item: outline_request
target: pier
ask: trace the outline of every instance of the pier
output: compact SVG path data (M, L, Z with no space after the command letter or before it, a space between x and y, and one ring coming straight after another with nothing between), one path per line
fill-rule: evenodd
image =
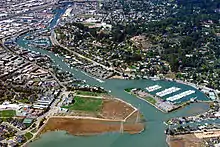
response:
M162 88L162 87L158 85L153 85L155 86L146 87L146 89L148 92L152 92Z
M181 93L168 98L166 99L169 101L174 101L180 99L184 97L192 94L196 92L193 90L189 90Z
M173 87L166 89L162 91L156 93L157 96L162 97L175 92L179 91L181 88L176 87Z

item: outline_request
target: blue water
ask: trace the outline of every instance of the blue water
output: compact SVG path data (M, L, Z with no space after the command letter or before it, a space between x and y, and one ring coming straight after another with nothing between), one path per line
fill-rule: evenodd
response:
M64 14L65 11L68 5L64 5L66 6L59 8L55 10L55 15L51 22L49 26L49 29L53 29L56 25L58 22L58 20L62 14Z
M146 119L146 127L144 132L135 135L115 133L108 133L100 135L88 137L80 137L68 135L64 132L52 132L44 134L41 138L33 142L28 146L35 147L63 147L61 146L70 147L89 147L87 146L96 147L168 147L165 141L166 135L165 137L164 131L166 127L163 122L170 118L174 117L183 116L188 116L198 114L206 111L210 108L207 104L203 103L198 103L192 104L182 109L168 114L164 114L156 109L152 106L145 102L135 97L124 92L125 88L133 87L144 88L147 86L149 86L157 84L162 86L164 88L160 90L174 86L182 88L180 92L185 90L192 89L196 90L196 94L190 96L185 99L191 98L192 96L196 96L203 101L208 99L204 94L197 90L192 87L174 82L163 81L141 80L107 80L103 83L99 83L97 80L84 74L80 71L75 69L71 69L66 63L62 61L63 57L56 56L52 53L48 51L37 48L32 48L27 46L25 42L29 43L24 39L24 36L19 38L17 40L18 45L32 51L47 55L51 58L55 65L58 65L62 70L67 71L73 73L76 78L79 78L87 81L88 84L93 85L104 87L107 90L111 90L112 95L132 104L139 109ZM54 19L50 24L50 28L52 28L56 25L56 21L65 10L65 8L57 9Z
M168 97L173 96L177 94L181 93L188 90L194 90L197 92L188 96L184 97L181 99L175 101L173 102L180 103L185 102L190 100L190 98L198 97L197 98L197 100L201 100L206 101L211 100L202 93L196 89L194 87L178 83L178 84L175 82L162 80L154 82L153 82L153 84L148 84L147 86L157 85L155 84L162 86L162 88L157 90L153 92L151 92L151 94L156 95L156 93L164 90L171 87L177 87L181 88L180 90L162 97L163 99L167 99Z

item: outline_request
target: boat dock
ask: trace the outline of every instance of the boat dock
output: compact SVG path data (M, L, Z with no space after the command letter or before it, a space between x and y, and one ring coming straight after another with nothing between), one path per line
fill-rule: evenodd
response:
M176 87L173 87L166 89L162 91L156 93L157 96L162 97L175 92L180 90L181 88Z
M152 92L157 90L161 88L162 88L162 87L158 85L153 85L155 86L146 87L146 89L148 92Z
M168 101L174 101L180 99L184 97L192 94L196 92L193 90L189 90L184 92L183 92L179 94L172 96L166 99Z

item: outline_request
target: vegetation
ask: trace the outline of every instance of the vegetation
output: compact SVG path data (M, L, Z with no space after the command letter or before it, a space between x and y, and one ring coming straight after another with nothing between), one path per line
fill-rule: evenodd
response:
M35 133L39 130L35 129L34 129L30 132L33 133Z
M130 91L134 88L126 88L125 91L128 92L132 92Z
M16 111L14 110L2 110L4 111L0 111L0 117L12 117L16 116Z
M215 89L220 89L219 78L220 80L220 52L219 48L220 42L220 9L219 0L174 0L170 1L164 0L150 1L136 0L138 1L119 0L103 2L99 13L104 16L108 13L108 18L103 16L103 20L112 26L111 29L105 29L102 27L90 28L82 23L69 23L56 29L58 40L63 44L70 47L77 48L76 52L80 53L94 60L100 61L94 57L102 58L103 65L115 67L122 71L128 68L131 69L131 73L135 75L146 76L152 76L160 74L164 75L171 73L178 74L176 78L198 84L202 84ZM142 43L138 43L138 36ZM136 37L135 41L131 40Z
M19 102L29 104L30 102L28 98L26 98L18 100Z
M150 97L145 97L147 98L143 98L146 100L150 103L154 105L156 104L156 100L154 98Z
M33 134L29 132L25 133L25 136L27 140L31 139L33 136Z
M66 108L70 110L74 110L87 111L96 112L101 110L102 104L102 99L89 98L85 98L76 96L74 99L74 103L67 106L63 106L63 108Z

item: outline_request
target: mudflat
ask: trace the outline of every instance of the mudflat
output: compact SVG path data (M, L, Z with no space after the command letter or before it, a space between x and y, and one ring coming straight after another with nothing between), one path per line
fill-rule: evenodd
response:
M47 123L40 133L41 134L50 131L62 130L66 131L70 134L75 135L94 135L109 132L120 132L122 131L127 133L134 134L139 133L144 130L144 124L142 123L134 123L124 122L122 128L122 123L119 121L100 120L86 119L65 118L55 118L51 117L48 121Z

